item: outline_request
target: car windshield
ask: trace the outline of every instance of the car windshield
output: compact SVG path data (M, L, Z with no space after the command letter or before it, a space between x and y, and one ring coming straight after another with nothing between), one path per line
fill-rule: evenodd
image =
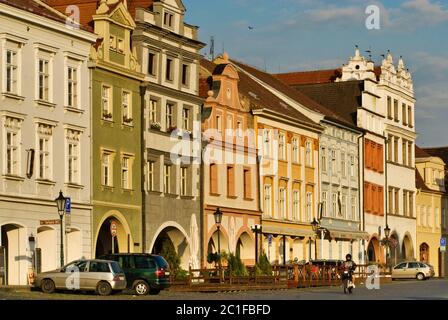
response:
M110 263L112 270L114 274L123 273L123 271L118 263L114 261Z

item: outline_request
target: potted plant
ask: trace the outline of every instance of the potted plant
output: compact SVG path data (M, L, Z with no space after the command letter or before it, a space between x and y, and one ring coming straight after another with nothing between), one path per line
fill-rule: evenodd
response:
M113 116L111 112L103 111L103 118L106 119L111 119Z
M133 119L132 118L128 118L125 114L125 116L123 116L123 122L128 124L132 123Z
M156 130L160 130L161 128L161 124L158 122L152 122L150 126L151 129Z

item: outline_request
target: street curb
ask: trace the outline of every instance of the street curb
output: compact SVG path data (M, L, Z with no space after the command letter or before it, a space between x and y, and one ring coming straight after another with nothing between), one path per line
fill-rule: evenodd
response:
M30 286L0 286L0 293L1 291L6 292L29 292L34 291L35 288Z

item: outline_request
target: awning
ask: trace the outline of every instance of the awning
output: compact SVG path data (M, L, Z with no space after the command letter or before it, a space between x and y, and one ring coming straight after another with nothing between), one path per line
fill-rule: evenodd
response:
M263 234L283 235L287 236L300 237L314 237L315 235L314 231L309 230L294 228L283 226L277 226L263 225L262 230Z
M363 239L367 240L369 239L369 235L368 233L364 231L348 230L328 229L332 238L345 239L349 239L353 240L358 239Z

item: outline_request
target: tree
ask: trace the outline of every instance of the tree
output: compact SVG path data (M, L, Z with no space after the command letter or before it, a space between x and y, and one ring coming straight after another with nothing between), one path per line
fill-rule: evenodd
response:
M228 254L224 253L223 257L227 262L229 271L231 276L247 276L250 274L249 273L246 267L239 256L237 256L232 253Z
M256 275L266 275L271 276L272 274L272 266L269 261L267 256L264 251L260 256L258 260L258 262L255 267L255 271Z
M171 272L175 278L180 269L180 258L176 251L174 246L171 240L167 238L163 241L162 245L162 249L160 253L161 257L162 255L168 263L170 267Z

